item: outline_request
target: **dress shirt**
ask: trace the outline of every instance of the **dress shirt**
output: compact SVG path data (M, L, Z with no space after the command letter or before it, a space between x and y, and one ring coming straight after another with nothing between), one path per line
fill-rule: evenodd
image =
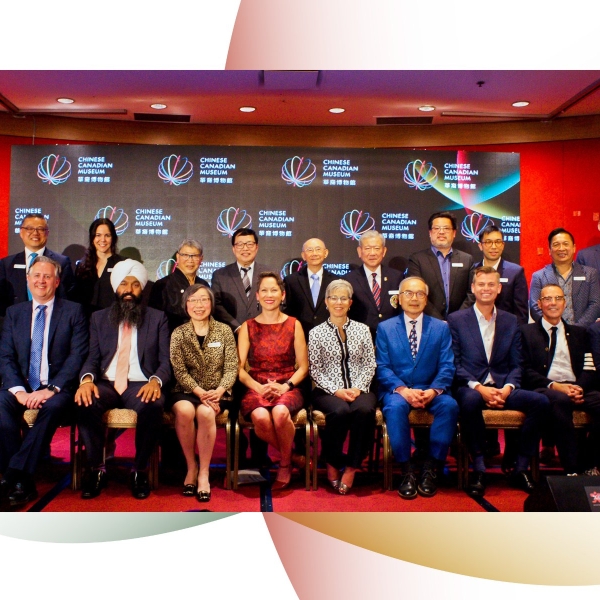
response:
M381 289L382 286L382 274L381 265L379 265L375 271L371 271L365 264L363 266L371 291L373 291L373 278L372 274L375 273L377 274L377 281Z
M572 368L564 324L561 320L557 326L557 336L556 347L552 363L548 372L547 377L554 382L576 382L576 377ZM541 322L550 339L551 333L551 328L553 325L542 318Z
M572 298L573 268L567 273L566 278L562 276L553 263L552 268L554 269L558 283L562 290L565 297L565 308L562 317L568 324L575 324L574 317L573 303Z
M243 267L239 262L235 261L237 262L238 271L239 275L243 280L244 274L241 270L243 268L249 269L247 272L248 277L251 284L252 284L254 271L255 263L254 261L250 266Z
M26 273L28 273L30 268L31 256L34 252L35 251L30 250L26 247L24 248L25 254L25 259ZM43 256L45 251L45 247L44 247L36 251L35 252L36 256Z
M417 339L416 343L417 351L418 352L421 337L422 333L423 321L423 312L417 318L411 318L406 315L406 313L403 313L404 318L405 322L407 337L410 343L410 333L412 329L412 325L409 321L416 321L415 327Z
M482 262L482 265L487 267L488 265L497 271L500 263L502 259L502 257L500 257L496 263L491 265L486 263L486 259L484 258Z
M321 266L320 270L315 273L311 271L310 267L307 267L307 278L308 276L309 287L312 287L312 284L314 280L311 278L313 275L317 275L319 283L319 287L320 286L322 285L324 268L322 267Z
M431 250L437 258L441 273L444 286L444 290L446 301L446 306L449 307L451 302L449 300L450 296L450 274L453 251L451 248L445 257L442 252L433 246L431 246Z
M495 326L497 314L496 306L494 306L491 319L488 321L475 304L474 306L474 310L478 323L488 363L490 362L495 333ZM480 383L484 385L495 383L489 371L488 374L484 382L471 381L467 384L473 389Z

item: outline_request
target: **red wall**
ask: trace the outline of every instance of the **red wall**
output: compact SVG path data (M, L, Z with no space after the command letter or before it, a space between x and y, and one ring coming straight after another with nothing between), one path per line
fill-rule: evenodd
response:
M600 234L597 221L593 221L593 212L600 212L600 176L595 178L596 169L600 174L600 139L561 142L510 144L469 147L469 150L515 152L521 153L521 261L529 281L533 272L548 263L547 233L555 227L564 227L573 233L578 247L582 248L600 243ZM11 145L30 144L30 139L0 135L0 257L8 253L8 228ZM63 140L37 139L36 144L68 143ZM84 144L95 143L78 141L71 143ZM574 216L574 211L580 211L580 216Z

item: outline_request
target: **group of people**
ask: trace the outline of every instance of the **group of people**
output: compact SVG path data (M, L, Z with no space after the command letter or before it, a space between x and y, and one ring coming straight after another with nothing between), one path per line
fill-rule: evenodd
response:
M107 485L103 416L110 408L125 407L137 412L131 491L140 500L151 494L147 467L161 432L163 411L171 409L187 468L181 493L206 503L211 497L209 467L215 442L217 417L226 408L236 419L238 411L253 424L252 458L264 463L268 444L280 453L273 491L289 487L293 468L304 466L302 451L295 452L293 416L308 403L327 416L321 443L329 484L336 493L348 494L372 443L377 401L382 405L393 453L402 470L398 492L402 499L434 496L459 419L473 465L467 492L482 497L486 489L486 433L482 409L516 409L526 414L519 436L506 449L503 466L513 484L529 493L535 485L527 468L543 433L556 446L565 474L599 473L600 443L595 430L600 421L600 390L594 365L600 362L600 292L597 269L585 263L597 258L590 250L575 257L574 237L562 228L549 234L551 264L533 275L529 296L523 268L502 259L503 234L493 225L480 234L481 263L453 247L457 221L450 212L432 214L428 223L430 246L410 256L406 274L382 265L387 250L384 237L374 230L363 233L356 251L363 265L340 279L323 268L329 251L319 238L308 239L302 246L303 267L284 278L257 261L258 237L252 229L238 229L231 238L235 262L214 272L211 285L196 275L204 257L201 243L185 239L178 248L174 272L147 288L148 275L142 263L118 255L116 230L109 219L97 219L90 225L88 250L73 272L69 259L46 248L49 226L41 214L26 215L20 229L25 251L0 260L0 311L4 319L0 349L0 506L20 506L37 497L34 472L65 412L73 407L88 459L81 497L95 499ZM419 473L411 457L412 440L408 417L411 410L427 410L434 416ZM585 464L580 463L572 416L573 409L588 411L594 423ZM40 409L33 427L22 440L20 423L25 409Z

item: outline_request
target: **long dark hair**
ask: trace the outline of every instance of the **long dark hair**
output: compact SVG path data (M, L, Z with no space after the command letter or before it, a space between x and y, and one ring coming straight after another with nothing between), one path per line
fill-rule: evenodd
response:
M117 242L117 236L115 227L112 221L106 218L98 218L92 222L89 228L89 245L82 260L78 262L76 272L77 276L85 279L92 278L97 275L96 267L98 258L96 249L94 245L94 241L97 230L99 226L104 225L108 227L111 237L111 243L110 250L112 255L116 254Z

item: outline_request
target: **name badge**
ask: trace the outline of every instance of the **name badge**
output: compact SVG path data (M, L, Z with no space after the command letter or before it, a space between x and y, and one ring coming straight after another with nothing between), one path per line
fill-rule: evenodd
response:
M15 264L14 267L16 269L26 269L26 265L24 264Z
M107 272L112 272L114 268L110 267L112 268L107 268Z
M208 344L207 347L219 347L221 346L221 342L212 342Z
M398 294L399 292L399 290L392 290L388 291L388 292L390 296L391 295Z
M572 278L574 279L572 280L577 281L585 281L586 279L586 277L584 276L576 276Z
M455 267L459 268L464 266L463 263L451 263L451 267L455 268Z
M501 277L500 279L499 277L499 281L502 283L506 283L508 282L508 278Z

